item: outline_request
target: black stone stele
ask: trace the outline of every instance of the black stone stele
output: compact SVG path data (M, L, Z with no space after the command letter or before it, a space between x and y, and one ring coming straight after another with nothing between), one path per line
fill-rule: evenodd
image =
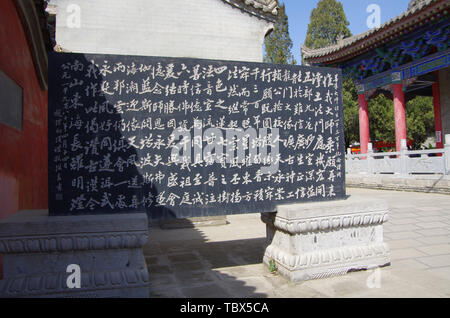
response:
M343 199L345 195L343 111L342 102L342 82L340 69L207 60L149 57L54 53L50 55L49 85L49 202L51 215L99 214L146 212L150 219L180 218L247 213L273 212L279 204ZM245 150L246 161L237 163L211 162L211 158L234 158L227 151L233 151L233 145ZM256 133L256 139L249 139L226 134L240 127L249 134L251 128ZM273 161L255 162L266 143ZM183 126L190 139L173 139L174 129ZM187 160L184 164L175 162L171 155L174 145L178 145L180 158ZM210 127L223 135L216 134L216 147L211 147ZM262 174L262 168L272 166L277 168L270 174ZM273 139L275 132L279 128L279 138ZM224 146L222 157L217 145ZM194 120L200 121L202 126L194 125ZM279 145L278 157L275 148L277 141ZM262 132L262 128L267 128L265 136Z

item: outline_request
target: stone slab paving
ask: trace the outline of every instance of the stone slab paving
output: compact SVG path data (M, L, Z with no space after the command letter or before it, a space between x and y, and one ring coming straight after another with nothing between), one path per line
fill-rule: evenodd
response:
M356 297L450 297L450 195L360 189L348 189L348 194L388 200L390 208L390 220L385 226L385 239L392 249L392 265L378 270L357 272L343 276L292 284L278 275L270 273L262 263L263 253L266 239L265 226L260 220L260 214L228 216L228 225L186 229L164 230L154 227L150 229L149 243L144 250L150 275L150 297L178 298L182 297L197 298L267 298Z
M409 176L386 174L346 174L346 183L348 187L371 189L398 190L403 191L411 191L429 193L435 193L450 194L450 175L407 175Z

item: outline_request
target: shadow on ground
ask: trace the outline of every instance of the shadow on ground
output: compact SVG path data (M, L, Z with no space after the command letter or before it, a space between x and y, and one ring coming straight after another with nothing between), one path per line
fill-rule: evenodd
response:
M150 276L150 298L156 298L160 297L167 298L263 298L269 296L264 293L257 292L257 288L246 284L252 279L253 272L249 274L245 281L237 280L232 272L241 273L246 270L238 267L256 264L260 271L267 239L263 238L218 242L207 242L200 230L191 224L190 228L171 230L164 230L154 226L149 229L150 235L149 244L143 248Z

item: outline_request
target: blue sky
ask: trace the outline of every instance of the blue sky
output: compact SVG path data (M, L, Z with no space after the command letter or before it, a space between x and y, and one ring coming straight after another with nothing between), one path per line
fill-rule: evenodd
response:
M366 22L370 13L366 13L367 7L371 4L377 4L381 9L381 23L385 23L392 18L400 14L407 9L410 0L341 0L348 20L350 24L349 28L354 35L368 30ZM299 64L301 60L300 50L301 46L304 42L311 12L317 6L318 0L281 0L285 3L289 20L290 36L294 43L293 50L293 55Z

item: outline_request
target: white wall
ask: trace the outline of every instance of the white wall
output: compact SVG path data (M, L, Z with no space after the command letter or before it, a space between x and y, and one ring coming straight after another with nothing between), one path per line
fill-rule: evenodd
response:
M262 61L262 47L265 35L269 29L273 27L271 23L253 16L229 5L220 0L126 0L51 0L49 4L56 5L57 14L56 41L65 50L72 52L137 55L181 57L260 62ZM75 11L67 12L74 4L80 7L81 28L68 27L76 15Z

